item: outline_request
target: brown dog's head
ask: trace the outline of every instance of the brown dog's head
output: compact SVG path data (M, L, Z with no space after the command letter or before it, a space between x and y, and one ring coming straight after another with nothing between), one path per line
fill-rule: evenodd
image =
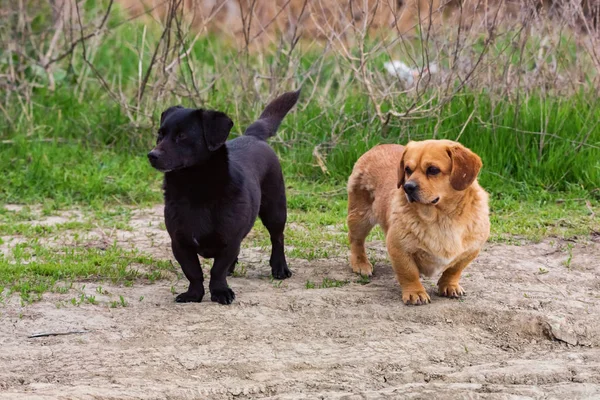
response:
M457 196L474 182L482 166L481 158L459 143L447 140L428 140L419 142L411 142L406 145L398 172L398 188L402 187L405 192L408 201L429 205L434 205Z

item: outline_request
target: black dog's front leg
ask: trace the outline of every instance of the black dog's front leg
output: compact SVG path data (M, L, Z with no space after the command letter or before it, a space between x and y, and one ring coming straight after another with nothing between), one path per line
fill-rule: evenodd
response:
M175 241L172 241L172 248L174 256L180 265L186 277L190 283L187 291L178 295L176 298L176 302L201 302L204 296L205 292L203 284L204 277L198 257L197 253L193 247L181 245Z
M232 276L235 270L236 265L238 262L237 256L236 258L229 268L228 271L227 276Z
M222 304L231 304L235 298L235 294L228 286L226 279L228 273L231 267L235 262L239 254L240 249L238 244L237 246L224 248L217 257L215 257L214 263L211 269L211 277L209 287L212 301Z

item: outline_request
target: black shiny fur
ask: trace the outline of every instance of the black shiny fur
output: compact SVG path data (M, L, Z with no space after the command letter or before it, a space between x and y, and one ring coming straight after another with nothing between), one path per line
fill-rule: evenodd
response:
M249 233L258 215L269 232L272 245L270 264L274 279L285 279L291 276L284 253L284 229L287 217L285 187L280 164L275 153L265 140L274 135L282 120L297 101L300 91L284 93L268 105L257 121L250 125L243 136L229 141L225 141L234 123L227 115L218 111L187 109L178 106L169 108L162 114L157 146L147 155L153 167L164 172L165 223L172 242L172 250L190 284L188 290L176 297L176 302L200 302L205 294L203 274L198 257L214 258L209 285L211 300L230 305L236 296L227 284L226 277L234 271L243 238Z

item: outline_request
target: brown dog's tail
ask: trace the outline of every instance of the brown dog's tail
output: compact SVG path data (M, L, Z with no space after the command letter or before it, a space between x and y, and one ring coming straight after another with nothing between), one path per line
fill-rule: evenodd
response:
M294 92L288 92L283 94L268 104L260 116L258 120L251 124L244 133L244 135L253 136L262 140L266 140L270 137L274 136L283 119L296 103L299 97L301 89Z

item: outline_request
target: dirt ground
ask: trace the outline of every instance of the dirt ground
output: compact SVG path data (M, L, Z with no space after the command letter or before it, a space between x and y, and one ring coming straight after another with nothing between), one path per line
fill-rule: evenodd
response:
M281 284L269 280L268 251L246 247L239 258L246 267L246 275L228 279L238 298L228 307L205 301L199 304L175 304L172 285L177 293L186 289L186 280L160 280L153 284L136 283L131 287L110 285L106 282L81 282L84 292L97 295L98 304L70 305L67 300L74 294L45 293L42 301L23 306L16 294L0 305L0 399L348 399L406 398L411 399L600 399L600 238L594 237L573 244L551 240L525 245L490 244L464 275L462 283L469 295L461 301L436 297L434 280L426 280L433 303L415 308L402 305L399 287L394 278L382 242L370 242L371 254L378 260L372 281L362 286L352 274L344 256L315 261L289 260L294 276ZM117 233L119 243L152 252L156 257L171 259L168 237L160 227L160 207L133 217L134 231ZM336 288L307 289L307 281L319 283L326 277L352 282ZM28 338L36 332L87 331L72 335ZM128 306L112 308L107 304L122 295ZM89 240L103 241L103 234L96 232ZM95 293L100 284L104 294Z

